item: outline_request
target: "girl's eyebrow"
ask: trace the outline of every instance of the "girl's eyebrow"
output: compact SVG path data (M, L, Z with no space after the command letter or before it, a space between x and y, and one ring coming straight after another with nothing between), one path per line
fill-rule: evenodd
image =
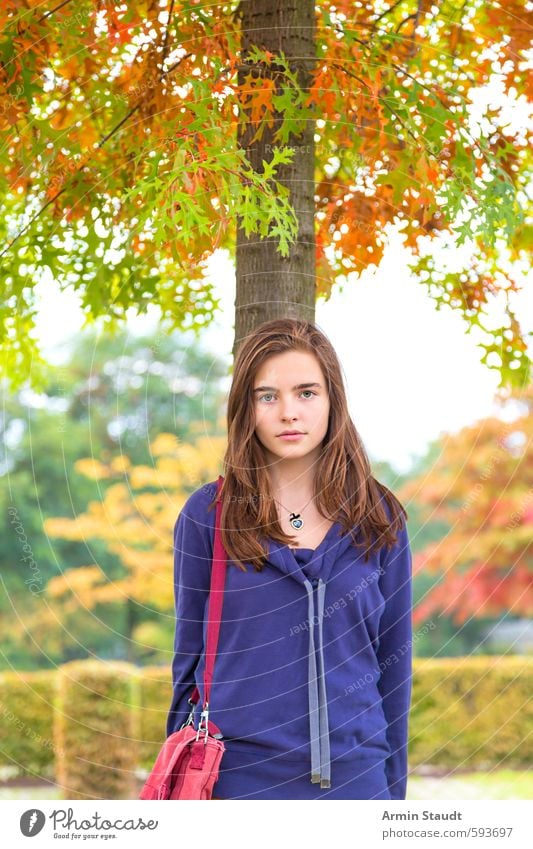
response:
M292 391L299 389L309 388L311 387L322 388L321 384L316 382L309 382L307 383L301 383L297 385L292 387ZM254 389L253 392L266 391L278 391L277 387L267 386L259 386Z

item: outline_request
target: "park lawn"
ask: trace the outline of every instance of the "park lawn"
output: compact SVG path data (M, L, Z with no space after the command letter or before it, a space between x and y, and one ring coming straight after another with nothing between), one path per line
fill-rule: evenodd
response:
M503 800L508 799L533 799L533 776L531 772L501 769L488 772L478 772L464 773L443 777L409 776L407 790L407 800L431 800L436 799L465 800L472 799L476 800L487 799Z
M508 800L533 799L533 776L532 772L507 770L502 769L484 773L462 773L454 776L440 777L410 776L408 780L407 801L445 799L454 800L483 799ZM43 785L42 787L30 786L0 787L0 800L14 799L25 800L37 799L60 800L59 790L53 785Z

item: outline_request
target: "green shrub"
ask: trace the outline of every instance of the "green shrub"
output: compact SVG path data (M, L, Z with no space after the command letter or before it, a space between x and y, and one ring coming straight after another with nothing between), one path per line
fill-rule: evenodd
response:
M138 760L139 703L138 678L133 666L127 663L85 660L71 662L60 666L57 676L55 721L54 728L59 756L56 760L56 779L66 799L121 799L136 798L136 786L135 771Z
M533 678L533 657L515 656L484 656L431 659L416 658L413 663L413 690L409 731L409 762L411 767L420 764L429 764L464 768L523 767L531 764L531 749L526 744L527 729L531 727L533 719L533 704L531 697Z
M68 663L55 670L40 672L5 672L0 674L0 768L12 768L20 774L53 778L54 771L65 798L138 798L138 768L149 771L165 738L167 714L172 694L170 666L135 667L127 663L87 660ZM517 655L461 657L437 659L415 658L413 665L413 689L409 727L409 768L423 764L462 769L526 768L531 766L530 750L526 744L526 734L533 721L533 658Z
M139 765L142 769L150 771L166 736L166 720L172 697L172 685L169 668L161 666L152 666L139 669L140 708L140 730Z
M0 767L4 769L9 768L9 772L14 775L34 775L53 778L55 756L53 734L53 698L55 670L48 670L39 672L16 672L12 671L0 673Z

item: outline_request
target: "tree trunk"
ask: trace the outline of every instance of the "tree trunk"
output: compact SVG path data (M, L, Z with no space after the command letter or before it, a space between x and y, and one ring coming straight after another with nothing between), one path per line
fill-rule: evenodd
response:
M309 120L302 135L288 138L288 146L296 148L292 163L278 165L277 180L289 188L291 204L298 218L298 235L286 258L277 251L277 238L261 238L255 233L247 238L241 228L237 226L236 267L236 305L234 357L241 340L262 322L279 317L298 317L314 320L315 294L314 167L315 163L314 122ZM240 7L242 31L242 60L246 61L249 49L254 46L277 53L283 51L302 88L309 88L310 73L315 63L315 12L313 0L246 0ZM279 124L279 117L275 119L271 127L265 126L262 138L251 143L257 129L248 122L239 127L238 140L254 170L262 171L262 160L270 161L272 157L273 136ZM240 66L239 84L248 72Z

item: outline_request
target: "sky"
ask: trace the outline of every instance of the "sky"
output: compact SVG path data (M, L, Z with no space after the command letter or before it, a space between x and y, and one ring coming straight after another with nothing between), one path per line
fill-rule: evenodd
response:
M479 362L483 354L458 313L446 308L437 311L425 288L411 276L401 244L393 241L378 269L368 270L359 277L344 284L342 292L336 284L329 302L317 301L315 321L332 343L339 357L345 378L351 416L372 461L389 461L398 473L406 473L415 459L423 455L431 441L498 412L493 400L498 384L498 373ZM71 292L59 292L53 282L40 283L36 290L40 297L36 332L44 354L52 363L63 363L67 357L61 327L70 334L82 325L83 317L77 296ZM232 349L235 293L234 268L226 253L218 252L210 262L210 273L221 308L214 323L207 328L201 342L203 347L229 363ZM516 297L514 306L524 331L533 330L533 293L531 284ZM155 308L149 316L128 318L128 327L132 333L146 332L157 327L158 312ZM496 324L499 316L496 303L492 311Z

